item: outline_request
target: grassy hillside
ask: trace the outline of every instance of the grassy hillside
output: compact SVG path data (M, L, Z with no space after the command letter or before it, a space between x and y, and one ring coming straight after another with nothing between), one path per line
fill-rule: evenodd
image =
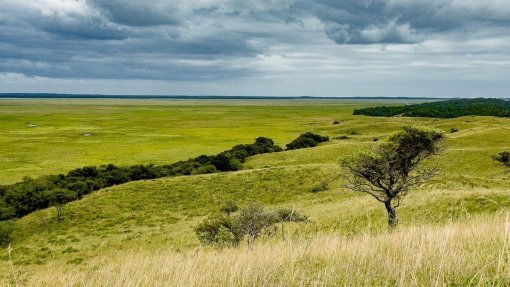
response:
M183 122L192 127L202 120L193 121L192 113L202 108L220 115L233 108L238 111L222 118L225 127L216 134L202 134L204 143L189 144L189 149L198 155L214 149L213 139L226 135L220 142L228 147L241 142L251 142L255 136L264 135L277 138L282 145L303 131L314 131L332 137L347 135L349 139L337 139L314 148L251 157L240 172L179 177L129 183L98 191L64 207L64 221L57 223L55 208L37 211L17 221L18 229L14 235L10 262L6 250L0 251L0 285L53 286L137 285L242 286L362 285L399 286L449 285L453 286L478 285L503 286L509 280L508 225L505 215L510 207L510 176L491 159L491 155L510 148L510 119L486 117L466 117L454 119L400 118L374 118L350 115L353 105L319 102L305 106L301 103L265 107L227 103L221 106L183 104ZM386 230L386 214L382 205L368 196L346 190L339 160L370 147L403 125L421 124L446 130L457 128L458 132L448 134L448 144L446 150L424 164L441 168L440 176L410 194L398 209L401 226L395 233ZM192 228L206 215L217 210L226 199L244 205L256 200L271 208L291 206L310 217L310 223L287 224L284 229L285 241L279 232L275 238L263 238L255 246L221 251L200 247ZM247 136L228 123L237 119L239 110L245 112L252 108L261 125L246 121ZM128 117L130 111L146 109L143 105L112 102L108 107ZM98 155L119 142L82 146L71 141L69 149L83 148ZM137 146L128 141L130 148L111 152L127 164L133 160L127 151ZM147 139L147 148L133 149L146 161L155 159L150 155L153 141ZM63 166L49 166L48 170L65 171L75 157L63 157ZM144 121L130 120L132 129L144 130ZM78 111L80 106L90 107L90 102L72 102ZM181 141L174 146L184 150L189 142ZM155 102L153 109L172 110ZM15 178L20 176L8 168L8 177ZM114 133L115 128L103 127L105 133ZM58 151L59 145L40 139L50 145ZM158 137L168 130L156 130ZM57 158L57 154L46 154L42 156ZM27 162L20 164L33 172ZM239 116L247 120L251 116L244 114ZM151 120L145 129L150 131ZM1 134L4 141L10 140Z
M452 223L436 226L429 225L403 228L394 233L364 234L348 237L330 233L321 234L311 239L302 238L274 241L223 251L201 250L179 253L165 249L154 252L140 251L129 253L118 253L108 258L95 258L79 269L72 265L53 265L36 267L33 276L19 278L28 286L170 286L259 286L507 286L510 279L510 250L510 222L508 216L501 216L475 218L461 223Z

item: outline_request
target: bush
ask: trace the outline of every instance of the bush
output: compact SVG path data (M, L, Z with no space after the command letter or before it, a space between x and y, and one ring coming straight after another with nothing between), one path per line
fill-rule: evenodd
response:
M232 232L233 228L232 219L226 215L220 214L210 214L198 224L195 228L195 232L198 238L202 244L207 245L218 245L222 246L227 245L237 245L239 241L239 237L238 237Z
M451 128L450 131L450 133L455 133L459 131L457 128Z
M279 221L277 216L274 212L266 211L262 205L254 203L241 209L239 213L233 219L233 233L237 235L238 238L244 238L246 235L248 238L248 242L250 243L260 236L263 230L270 227Z
M336 120L333 122L333 125L337 125L340 124L340 121Z
M4 246L8 245L11 241L12 237L12 234L15 230L15 223L12 221L0 221L0 246Z
M493 159L504 165L508 167L510 167L510 152L506 151L504 151L497 154L498 155L493 156Z
M302 134L296 139L290 143L286 145L287 149L288 150L292 150L306 148L314 147L318 145L320 143L329 141L329 137L311 133L312 132L309 132Z
M210 214L195 227L195 232L201 243L205 245L226 246L233 246L238 245L243 238L247 237L248 243L252 243L256 239L264 232L271 234L275 233L274 225L278 223L289 222L306 222L309 218L290 208L281 208L276 211L265 210L261 204L254 203L244 208L240 209L239 213L232 217L228 215L237 210L237 205L228 201L221 209L225 214Z

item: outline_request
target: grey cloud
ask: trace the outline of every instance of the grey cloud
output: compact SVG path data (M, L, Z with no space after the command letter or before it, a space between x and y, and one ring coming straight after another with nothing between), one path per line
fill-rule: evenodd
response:
M90 0L90 3L101 12L110 20L115 23L131 26L144 26L167 25L177 25L181 23L184 16L178 1L163 1L159 0L149 1L143 1L101 0Z
M450 57L462 54L482 55L498 53L507 56L510 52L501 36L508 32L510 24L510 6L508 0L478 1L444 0L257 0L185 0L124 1L118 0L0 0L0 71L48 78L117 79L149 79L169 81L216 81L242 78L271 77L292 71L322 71L326 74L343 65L353 69L374 69L387 70L403 56L413 55L427 66L439 56ZM414 50L403 52L373 48L374 44L417 44L428 51ZM474 48L465 43L471 41L488 41L493 44L482 44ZM441 49L427 46L432 42L445 47ZM299 61L295 60L296 53L300 55ZM455 59L460 62L469 60Z

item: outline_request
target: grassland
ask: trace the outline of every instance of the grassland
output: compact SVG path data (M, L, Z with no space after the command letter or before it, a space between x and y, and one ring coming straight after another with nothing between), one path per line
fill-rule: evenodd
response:
M7 171L1 182L11 182L23 176L61 172L86 164L166 163L202 154L212 154L261 135L271 137L283 145L305 130L332 136L349 135L350 139L333 141L315 148L254 156L244 166L245 170L233 173L180 177L130 183L102 190L65 206L63 222L55 222L55 209L40 210L19 220L12 246L13 273L6 252L0 253L0 285L16 284L31 286L131 286L158 285L223 286L227 285L248 286L358 285L399 286L447 285L452 286L505 286L509 281L508 222L505 215L510 207L510 176L489 157L497 152L510 149L510 119L486 117L468 117L438 120L422 118L374 118L351 115L353 107L381 105L373 102L299 101L198 101L102 101L96 104L90 101L10 101L0 101L1 128L0 141L8 147L2 151L2 170ZM409 195L398 210L402 227L397 232L387 232L384 209L371 198L344 189L339 160L377 143L373 139L381 139L405 125L420 124L448 130L455 127L460 131L448 135L448 147L439 155L424 164L440 167L441 175ZM206 214L216 210L224 200L234 200L241 205L257 200L270 207L293 206L310 216L311 223L286 225L284 240L280 236L261 240L256 246L220 251L199 247L192 228ZM82 137L86 129L88 125L97 127L90 137ZM323 192L311 192L322 184L327 186ZM37 128L26 127L27 122L38 124Z
M188 101L170 100L166 101L140 100L0 100L0 168L2 172L0 184L11 183L19 180L26 176L36 176L64 172L78 167L108 163L119 165L126 165L146 163L165 164L194 157L203 154L216 154L239 143L250 143L258 136L269 136L282 145L289 142L303 131L317 131L330 126L335 119L348 117L354 107L375 104L349 101L289 101L246 100L234 101L221 100L213 101ZM92 136L85 136L88 132Z

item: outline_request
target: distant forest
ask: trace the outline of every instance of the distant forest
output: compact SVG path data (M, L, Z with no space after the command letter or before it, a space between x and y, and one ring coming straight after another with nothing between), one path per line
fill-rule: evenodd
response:
M355 109L353 112L354 115L363 115L379 117L392 117L396 116L415 117L448 118L453 118L465 116L483 116L510 117L510 101L501 99L475 98L477 99L456 99L418 104L407 105L403 106L384 106L360 109Z

